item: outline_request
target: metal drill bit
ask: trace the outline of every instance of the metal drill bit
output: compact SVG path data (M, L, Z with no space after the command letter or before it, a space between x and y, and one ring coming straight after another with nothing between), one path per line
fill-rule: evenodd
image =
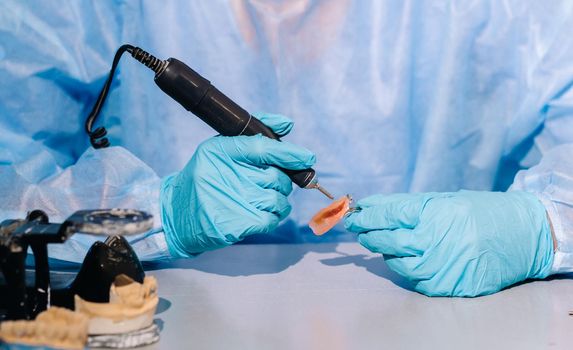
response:
M317 189L327 197L331 200L334 200L334 197L324 188L318 183L318 180L316 176L314 176L312 180L304 187L307 189Z
M329 199L334 200L334 197L323 187L320 184L316 183L316 187L315 188L319 190L322 193L329 198Z

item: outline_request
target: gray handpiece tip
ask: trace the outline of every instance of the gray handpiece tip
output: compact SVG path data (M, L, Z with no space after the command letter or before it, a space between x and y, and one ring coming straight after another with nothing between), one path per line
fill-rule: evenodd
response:
M327 197L332 200L334 200L334 198L325 188L318 184L317 184L316 188Z

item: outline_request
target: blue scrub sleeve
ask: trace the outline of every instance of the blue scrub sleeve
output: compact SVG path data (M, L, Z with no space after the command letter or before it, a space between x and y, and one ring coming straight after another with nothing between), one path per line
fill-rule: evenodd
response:
M530 74L528 99L523 102L522 111L514 125L523 127L535 123L539 123L530 150L521 162L521 166L528 169L519 172L516 176L510 190L524 190L535 194L545 206L558 244L551 273L573 272L573 100L573 43L569 38L569 31L563 30L554 36L552 44L545 47L540 46L538 52L543 53L540 63ZM508 139L512 139L521 133L521 127L511 128ZM560 28L572 28L573 18L569 15Z
M552 270L552 274L573 272L573 161L571 157L573 153L573 143L568 143L554 148L545 154L539 164L525 171L519 172L510 190L521 190L533 193L538 197L545 207L550 220L557 243Z

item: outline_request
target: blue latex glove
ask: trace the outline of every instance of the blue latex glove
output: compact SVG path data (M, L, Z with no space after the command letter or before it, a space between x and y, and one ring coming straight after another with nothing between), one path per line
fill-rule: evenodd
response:
M396 272L414 282L417 291L430 296L476 296L494 293L506 287L529 278L545 278L550 274L553 258L553 240L545 209L536 196L525 192L485 192L462 191L453 193L435 193L378 195L367 198L356 204L362 210L349 215L345 220L345 225L348 230L359 233L358 239L361 244L372 252L382 253L388 266Z
M217 136L209 139L200 145L187 165L182 171L163 179L160 199L163 227L170 252L173 257L188 257L206 251L230 245L251 234L271 232L292 211L286 197L292 192L292 183L289 177L273 166L296 170L310 168L315 162L315 155L304 148L285 142L280 142L260 135L231 137ZM280 136L288 134L293 126L293 122L284 116L268 114L255 114L258 118Z

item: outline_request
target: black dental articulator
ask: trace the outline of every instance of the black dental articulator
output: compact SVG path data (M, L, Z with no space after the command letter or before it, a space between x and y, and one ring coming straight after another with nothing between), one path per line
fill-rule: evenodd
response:
M220 134L224 136L252 135L261 134L272 139L279 140L278 136L268 127L221 92L206 79L182 62L174 58L163 60L158 59L142 49L129 45L123 45L117 51L107 80L92 111L88 117L85 127L94 148L101 148L109 146L105 128L99 127L92 131L93 125L102 107L110 87L116 67L123 53L128 52L134 58L155 72L155 83L167 94L182 105L186 109L200 118ZM281 169L296 184L302 188L317 189L329 198L334 199L331 194L319 185L314 168L302 170Z
M109 289L116 276L123 274L142 284L145 276L143 268L137 256L123 235L142 233L152 228L152 216L142 211L122 209L108 209L106 210L85 210L76 212L62 223L50 223L47 214L40 210L30 211L25 219L10 219L0 222L0 300L0 322L4 320L30 320L51 306L59 306L74 310L74 294L85 300L95 302L109 302ZM108 237L104 242L98 241L91 246L75 279L66 287L58 289L52 288L47 248L48 244L61 244L76 232ZM34 273L26 268L26 261L29 247L33 254ZM31 283L27 283L27 276L35 280Z

